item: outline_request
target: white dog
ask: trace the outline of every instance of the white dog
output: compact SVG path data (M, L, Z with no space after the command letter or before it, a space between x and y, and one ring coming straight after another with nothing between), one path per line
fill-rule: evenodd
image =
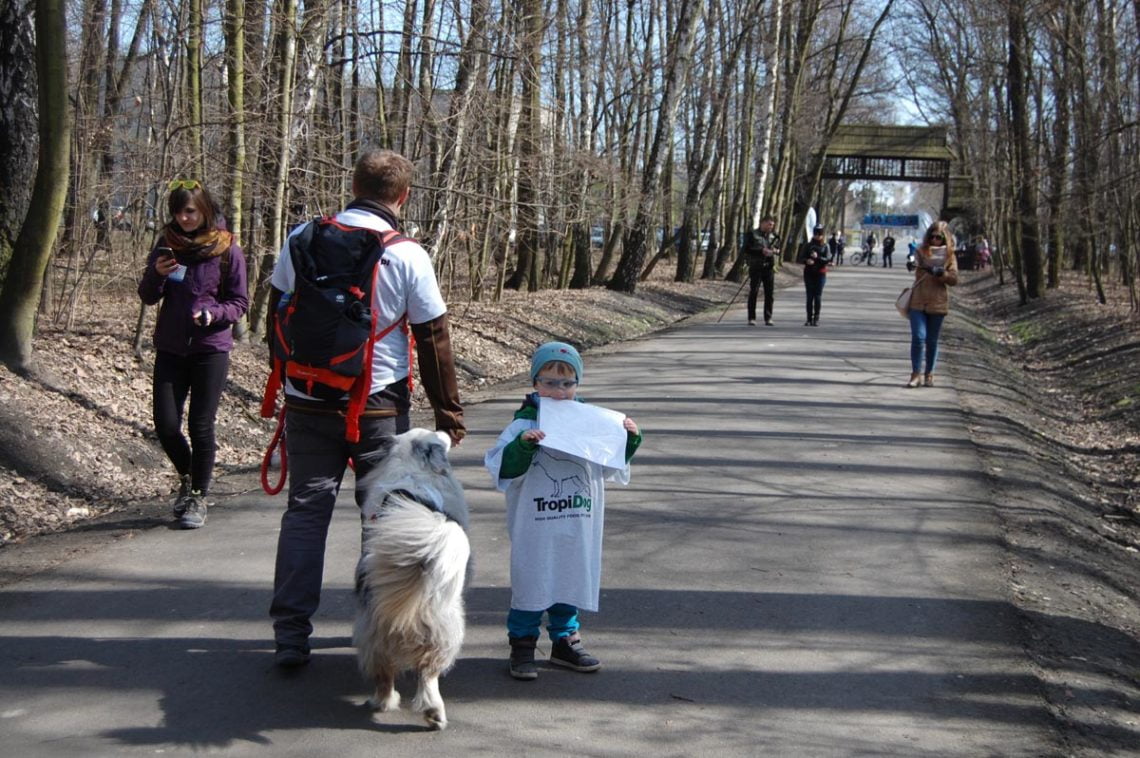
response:
M433 729L444 729L448 723L437 679L454 664L463 642L465 623L462 594L470 551L466 530L468 514L461 486L452 474L447 455L451 443L446 434L416 428L397 436L385 460L360 483L368 493L363 508L363 547L356 573L358 608L354 637L361 671L376 688L369 705L380 712L399 708L400 696L393 684L400 671L415 670L419 678L413 706Z

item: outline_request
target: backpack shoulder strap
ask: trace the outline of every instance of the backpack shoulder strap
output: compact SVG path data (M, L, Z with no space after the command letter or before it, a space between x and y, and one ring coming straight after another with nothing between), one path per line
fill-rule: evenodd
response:
M406 314L377 333L377 312L373 309L373 319L372 330L366 349L364 361L364 370L357 379L351 391L348 406L345 413L346 428L344 437L351 442L358 442L360 432L359 425L371 388L372 360L375 344L397 328L402 327L409 333L409 393L412 388L412 374L411 369L413 345L410 332L407 328ZM381 245L385 246L409 239L395 230L386 230L378 233ZM375 292L376 283L380 273L381 264L378 258L371 273L370 280L370 289Z

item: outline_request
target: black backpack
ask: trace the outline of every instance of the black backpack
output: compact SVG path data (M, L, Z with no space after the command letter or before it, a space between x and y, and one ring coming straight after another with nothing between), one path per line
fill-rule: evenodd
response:
M288 250L295 274L294 291L282 297L277 311L272 342L276 367L268 380L261 414L272 416L281 382L287 377L303 393L324 400L338 400L349 394L345 437L354 442L359 439L359 418L370 391L373 348L376 342L398 327L408 328L404 317L378 331L377 314L372 310L373 294L382 269L380 262L385 246L406 239L394 231L381 231L344 225L331 217L313 221L289 240Z

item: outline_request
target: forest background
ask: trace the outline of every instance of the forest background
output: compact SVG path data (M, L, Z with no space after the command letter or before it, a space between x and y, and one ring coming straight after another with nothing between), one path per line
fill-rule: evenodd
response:
M201 178L218 199L250 262L252 308L240 331L249 345L260 344L269 270L290 227L345 203L353 157L367 144L393 147L416 161L418 174L404 223L429 251L452 310L492 307L524 291L547 302L637 294L649 282L688 304L714 301L717 283L739 281L744 271L737 240L769 212L783 229L802 229L810 208L832 229L848 193L867 188L821 179L825 150L842 123L907 123L946 126L960 174L974 186L973 213L954 221L963 234L986 234L994 243L1000 292L1008 281L1021 305L1052 297L1086 297L1104 305L1117 288L1136 319L1140 221L1140 0L1059 0L1001 3L972 0L682 0L364 1L128 0L0 0L0 359L17 375L37 377L36 339L89 335L109 314L133 313L132 352L141 361L151 314L135 300L134 286L164 212L166 184L174 178ZM792 260L799 234L785 234L784 260ZM1126 363L1137 349L1126 341L1111 353ZM1128 416L1135 400L1127 391L1115 407ZM1066 275L1087 285L1060 293Z

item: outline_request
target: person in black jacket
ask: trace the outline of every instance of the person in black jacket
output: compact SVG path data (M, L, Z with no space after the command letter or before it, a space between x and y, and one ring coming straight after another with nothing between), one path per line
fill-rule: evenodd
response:
M804 326L818 326L821 304L821 297L826 278L827 266L830 261L829 249L824 239L824 230L822 226L815 226L813 238L802 246L797 262L804 264L804 280L806 295L806 305L807 319Z
M749 292L747 304L748 325L756 325L756 310L758 290L762 282L764 296L763 311L765 325L771 325L774 300L774 267L779 254L780 238L774 231L775 218L769 215L761 219L759 227L749 232L744 243L744 251L747 256L749 272Z
M889 231L888 231L882 242L882 254L883 260L882 267L893 267L892 256L896 241L895 240Z

